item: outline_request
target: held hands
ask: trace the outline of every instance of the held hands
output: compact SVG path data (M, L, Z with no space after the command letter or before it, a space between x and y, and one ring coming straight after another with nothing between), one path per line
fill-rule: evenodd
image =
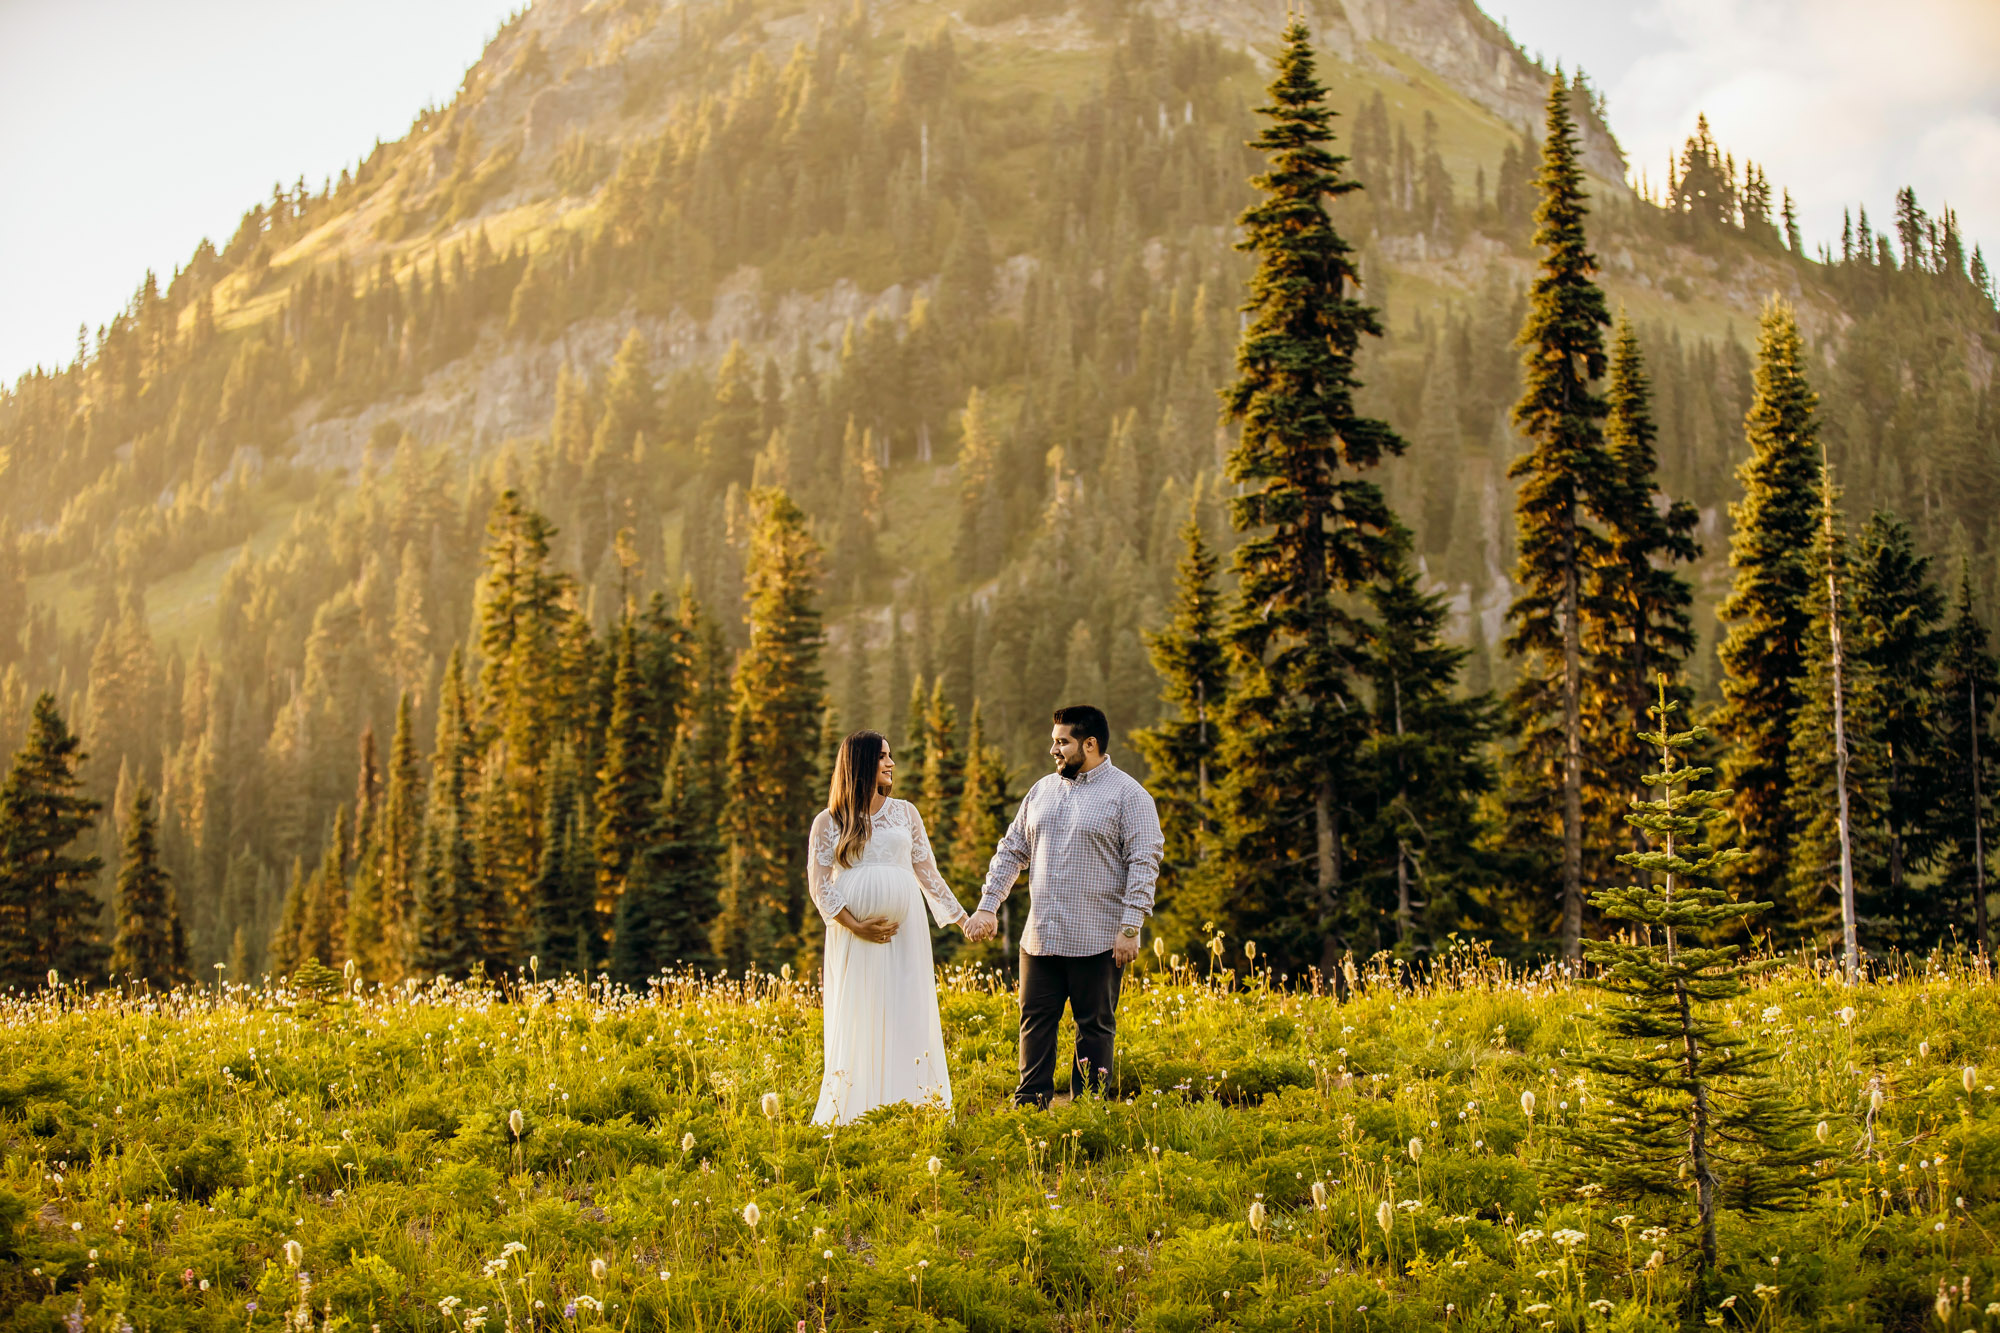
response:
M997 934L997 918L991 911L981 910L973 913L959 922L968 942L976 942L994 938Z

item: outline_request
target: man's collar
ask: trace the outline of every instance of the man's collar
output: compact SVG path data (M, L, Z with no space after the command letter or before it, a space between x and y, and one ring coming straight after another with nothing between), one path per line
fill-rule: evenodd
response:
M1092 782L1107 771L1114 768L1113 763L1108 756L1095 768L1079 772L1077 776L1066 780L1075 783L1085 783Z

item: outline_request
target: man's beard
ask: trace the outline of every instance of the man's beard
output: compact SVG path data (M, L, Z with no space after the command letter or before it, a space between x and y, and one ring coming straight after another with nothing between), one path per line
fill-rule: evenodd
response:
M1080 758L1072 762L1067 762L1060 759L1056 760L1056 770L1058 775L1066 779L1075 779L1083 769L1083 760Z

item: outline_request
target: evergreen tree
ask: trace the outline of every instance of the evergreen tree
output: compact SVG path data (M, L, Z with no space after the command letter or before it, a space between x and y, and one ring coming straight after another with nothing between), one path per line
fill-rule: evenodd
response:
M100 857L75 855L74 844L93 824L102 804L84 794L79 770L86 757L77 736L69 731L52 695L42 694L34 704L25 745L17 754L0 793L0 984L24 991L41 986L51 968L71 981L93 980L102 973L109 953L97 935L98 904L90 888L102 865Z
M1650 379L1630 320L1620 317L1613 344L1607 400L1606 442L1612 476L1603 513L1605 558L1592 570L1585 620L1593 676L1599 682L1593 709L1602 718L1641 717L1651 705L1654 682L1664 673L1673 689L1695 644L1691 586L1672 565L1698 560L1702 550L1693 537L1700 513L1687 501L1667 501L1658 488ZM1627 800L1645 796L1644 776L1653 766L1642 742L1622 728L1606 725L1593 745L1606 789L1598 801L1622 823ZM1633 827L1631 850L1644 850L1642 835Z
M1368 581L1387 563L1391 517L1377 485L1360 475L1404 444L1384 423L1355 414L1356 354L1362 338L1382 333L1375 311L1351 294L1361 280L1349 247L1326 214L1327 203L1359 187L1341 174L1346 159L1329 151L1332 118L1304 22L1287 27L1255 147L1268 156L1268 170L1253 181L1261 196L1243 215L1241 248L1257 255L1236 362L1238 379L1223 392L1226 413L1242 427L1227 473L1240 486L1232 517L1245 538L1235 554L1241 596L1227 629L1238 686L1226 714L1228 778L1218 802L1227 821L1225 860L1238 876L1229 889L1240 930L1253 930L1279 965L1333 967L1341 951L1341 812L1360 734L1349 681L1357 627L1339 594Z
M602 766L597 774L595 847L599 911L609 913L626 888L629 869L650 824L659 789L659 742L651 727L651 709L639 660L637 638L629 619L618 628L610 717L606 728Z
M587 811L574 758L567 750L559 753L552 767L542 819L540 864L528 891L531 951L548 974L589 974L598 956L596 895L599 864L586 818Z
M732 973L755 963L771 966L796 956L804 944L806 842L797 831L808 827L819 805L817 736L824 705L824 684L819 663L823 631L815 600L819 549L807 530L805 516L783 492L766 489L753 495L756 518L746 570L749 642L737 667L727 764L730 783L725 821L729 875L715 949Z
M430 783L415 890L411 970L419 976L464 974L477 959L478 944L471 927L478 907L475 900L483 891L474 861L474 831L470 784L475 774L473 759L474 740L467 708L462 659L456 648L445 671L441 692Z
M1643 738L1660 749L1659 768L1646 779L1659 794L1628 816L1654 846L1620 858L1643 874L1638 886L1600 891L1592 901L1606 917L1639 927L1639 939L1592 942L1587 953L1614 998L1597 1020L1611 1039L1581 1062L1601 1078L1590 1111L1571 1134L1593 1181L1605 1185L1605 1200L1629 1203L1694 1231L1701 1279L1690 1299L1703 1306L1706 1280L1718 1264L1717 1216L1723 1207L1751 1215L1795 1207L1810 1184L1811 1143L1799 1144L1800 1117L1778 1101L1758 1077L1771 1058L1733 1031L1726 1012L1756 965L1742 963L1736 946L1697 947L1771 907L1770 903L1735 901L1711 881L1739 853L1703 839L1729 795L1697 785L1714 770L1689 764L1685 753L1706 735L1701 728L1671 729L1679 704L1669 702L1661 675L1653 730Z
M280 920L272 934L267 950L271 971L280 978L288 976L308 958L304 948L307 938L307 918L313 888L305 871L302 857L294 857L284 897Z
M1583 228L1587 209L1577 132L1560 72L1549 83L1535 242L1544 252L1519 340L1524 347L1524 390L1512 418L1530 446L1509 468L1521 484L1516 507L1519 595L1509 610L1508 653L1527 659L1510 701L1523 742L1514 759L1513 792L1544 792L1561 811L1560 934L1564 958L1579 958L1582 934L1584 614L1591 569L1606 559L1606 541L1586 520L1613 509L1620 479L1602 436L1606 404L1589 386L1606 371L1603 329L1611 323Z
M1408 957L1440 947L1449 934L1484 925L1475 892L1493 878L1481 852L1479 805L1496 787L1487 750L1497 730L1496 706L1488 695L1463 696L1458 682L1469 651L1446 643L1447 608L1442 597L1422 591L1414 562L1406 554L1368 592L1375 619L1365 667L1373 692L1372 735L1363 752L1370 801L1357 836L1357 858L1362 866L1354 912L1365 919L1394 921L1394 938L1376 941Z
M948 830L953 827L965 782L966 758L957 750L957 711L946 696L944 676L939 675L935 680L923 714L923 735L921 782L917 804L926 829Z
M380 822L383 940L380 954L373 958L362 956L362 966L386 982L408 975L413 967L416 915L416 877L423 829L424 791L416 747L411 697L407 689L399 695L395 730L393 734Z
M1937 673L1947 637L1944 597L1931 578L1929 558L1918 554L1910 528L1895 516L1877 511L1860 532L1853 560L1854 659L1867 671L1878 694L1879 711L1858 716L1858 736L1873 750L1880 769L1885 867L1871 904L1878 941L1919 950L1943 937L1957 918L1953 905L1914 885L1912 877L1931 869L1939 851L1932 814L1945 797L1935 746L1940 725Z
M380 829L380 775L373 726L364 726L357 779L355 828L342 956L353 959L366 977L383 979L382 963L386 942L383 895L382 852Z
M1160 698L1170 712L1150 727L1133 732L1129 739L1148 765L1148 789L1155 797L1165 839L1155 910L1156 918L1175 921L1188 940L1194 938L1190 914L1176 900L1215 833L1211 786L1223 736L1219 721L1227 700L1229 685L1227 649L1222 633L1223 601L1216 582L1219 562L1206 544L1198 521L1191 518L1182 531L1184 550L1176 569L1176 595L1167 627L1146 637L1153 667L1161 682ZM1213 918L1219 906L1206 903L1192 906L1196 917Z
M1970 573L1962 571L1937 677L1937 803L1931 814L1931 834L1939 849L1939 894L1951 903L1970 903L1969 923L1977 946L1990 955L1992 944L1986 897L1986 850L1992 840L1991 800L2000 753L1989 725L1992 708L2000 693L2000 668L1990 650L1988 632L1975 613Z
M708 968L717 962L709 936L721 898L721 845L714 823L701 814L709 801L701 789L704 778L693 762L689 744L677 742L670 757L651 830L634 866L629 886L618 905L613 956L613 974L626 985L641 986L647 975L670 966Z
M1875 746L1855 743L1866 720L1884 715L1880 679L1868 659L1851 650L1853 559L1842 527L1830 478L1822 479L1821 525L1809 553L1816 578L1806 604L1810 627L1801 676L1795 684L1800 703L1792 719L1787 799L1795 833L1788 879L1792 918L1828 942L1838 926L1851 978L1854 972L1857 916L1866 897L1871 938L1879 938L1885 924L1875 915L1886 876L1885 798L1881 758Z
M347 853L349 818L345 805L336 809L331 831L318 868L312 877L300 947L304 956L338 963L345 944L348 901Z
M116 887L117 932L109 959L112 974L164 991L192 981L178 904L171 880L161 864L156 807L152 793L143 784L135 791L126 824L124 845Z
M1007 829L1014 802L1003 748L987 741L981 704L975 699L971 711L965 769L965 785L947 843L933 837L933 847L948 859L944 872L952 886L977 894L991 859ZM999 936L983 945L961 945L955 957L962 961L980 958L995 965L1009 965L1012 942L1010 903L1001 903Z
M1751 455L1737 470L1744 497L1730 506L1732 587L1717 610L1728 629L1719 648L1723 702L1713 727L1726 749L1721 772L1732 794L1735 838L1746 851L1729 875L1741 894L1757 899L1786 895L1799 827L1787 799L1795 717L1813 623L1809 603L1818 581L1810 560L1820 524L1815 484L1818 474L1814 393L1805 379L1803 346L1791 308L1775 301L1765 309L1760 332L1753 404L1745 424Z

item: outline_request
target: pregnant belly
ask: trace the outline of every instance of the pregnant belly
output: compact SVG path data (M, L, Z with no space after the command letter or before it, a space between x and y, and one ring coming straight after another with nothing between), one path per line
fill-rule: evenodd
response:
M900 924L909 913L915 890L914 876L898 867L859 865L843 871L840 877L840 886L847 905L857 918L883 917Z

